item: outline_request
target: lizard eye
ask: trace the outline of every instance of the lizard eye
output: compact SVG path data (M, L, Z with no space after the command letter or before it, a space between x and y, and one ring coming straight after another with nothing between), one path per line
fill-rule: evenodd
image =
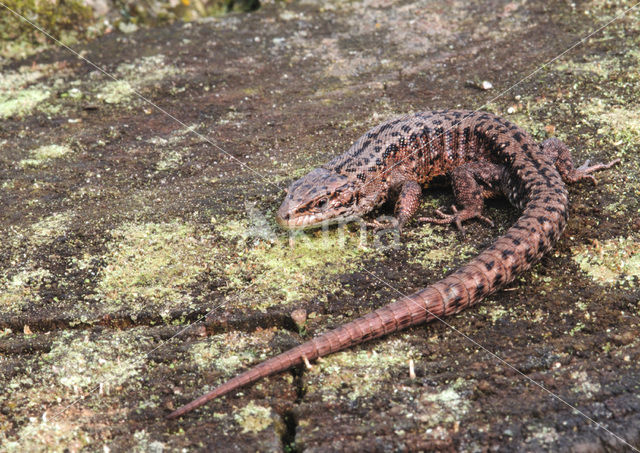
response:
M316 204L317 209L318 208L322 208L326 205L327 201L327 199L326 198L322 198L324 199L320 199Z

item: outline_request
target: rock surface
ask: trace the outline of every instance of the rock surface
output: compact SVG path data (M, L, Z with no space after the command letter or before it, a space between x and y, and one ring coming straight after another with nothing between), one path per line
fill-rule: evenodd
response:
M395 451L626 451L630 448L588 420L586 414L634 446L640 447L640 178L640 13L636 8L561 57L538 68L632 5L598 1L577 3L401 1L307 2L267 5L255 12L104 37L73 47L93 65L58 47L3 65L0 86L0 386L0 440L1 450L108 451ZM471 223L465 242L451 229L410 224L400 243L389 249L352 227L293 239L277 229L273 217L287 183L347 148L366 129L394 115L443 106L491 110L525 127L541 140L552 134L568 142L577 160L622 158L622 165L600 176L601 184L571 187L570 225L553 252L503 292L447 320L455 329L438 323L417 327L322 359L311 369L282 373L212 403L177 421L164 421L165 414L243 369L395 298L397 293L362 270L368 269L407 294L439 278L491 243L519 214L502 200L489 205L497 228ZM426 195L424 213L452 202L451 192L437 188ZM580 410L579 414L488 353L485 348ZM290 318L294 309L307 311L303 328ZM409 361L414 360L416 379L409 379Z

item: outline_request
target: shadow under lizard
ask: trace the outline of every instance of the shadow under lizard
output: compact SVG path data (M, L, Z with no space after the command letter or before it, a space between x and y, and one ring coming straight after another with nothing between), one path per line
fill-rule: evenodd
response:
M457 204L449 214L437 209L436 217L417 220L441 224L453 223L462 231L462 222L476 218L492 224L482 213L485 198L503 195L523 213L513 226L478 256L442 280L267 360L233 378L206 394L172 412L167 418L176 418L222 395L267 376L380 336L461 311L508 284L550 250L565 228L568 214L568 195L565 184L587 179L597 183L591 173L611 167L620 160L589 166L589 162L576 169L566 144L552 137L539 144L525 131L511 122L489 113L457 110L442 110L417 113L385 122L371 129L356 141L348 151L291 184L277 215L277 222L285 228L294 229L313 227L327 221L345 221L368 214L388 200L395 201L395 217L392 225L401 230L418 209L423 188L436 176L449 176ZM390 226L376 223L375 228Z

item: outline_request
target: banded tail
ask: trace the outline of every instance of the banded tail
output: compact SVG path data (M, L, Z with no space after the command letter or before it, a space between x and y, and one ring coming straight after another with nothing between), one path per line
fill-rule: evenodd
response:
M208 393L181 407L168 415L169 419L176 418L218 397L226 394L240 387L254 382L262 378L285 370L304 362L305 358L311 360L324 356L363 342L428 320L425 302L418 296L422 291L409 298L404 298L339 327L274 357L265 361L224 383ZM428 310L438 311L436 304Z
M305 358L311 360L345 349L349 347L402 329L456 313L473 304L512 281L516 274L525 269L551 247L553 240L546 235L544 230L533 215L525 210L524 214L508 232L473 260L446 278L411 295L398 300L265 361L224 383L208 393L177 409L166 417L170 419L176 418L240 387L304 362ZM532 234L515 246L510 238L518 229L533 227L538 234ZM554 226L546 231L554 239L558 237L560 225L564 225L564 220L558 213L558 218L551 222Z

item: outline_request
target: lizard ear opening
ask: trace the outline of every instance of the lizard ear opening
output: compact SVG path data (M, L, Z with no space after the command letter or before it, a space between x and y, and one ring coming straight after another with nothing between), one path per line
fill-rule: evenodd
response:
M352 203L354 201L354 197L357 197L357 195L350 191L343 191L337 193L337 198L341 205L348 205Z

